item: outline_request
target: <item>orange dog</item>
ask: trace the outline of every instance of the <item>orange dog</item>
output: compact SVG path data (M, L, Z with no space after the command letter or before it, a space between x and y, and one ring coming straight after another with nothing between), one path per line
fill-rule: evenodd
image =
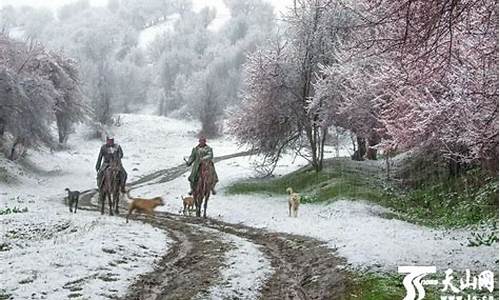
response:
M127 197L131 200L132 200L129 204L128 215L127 213L126 222L128 223L129 216L131 215L134 210L141 212L147 213L148 214L154 216L154 209L158 206L163 206L164 202L162 197L157 197L150 199L138 198L130 197L129 192L128 190L127 193Z

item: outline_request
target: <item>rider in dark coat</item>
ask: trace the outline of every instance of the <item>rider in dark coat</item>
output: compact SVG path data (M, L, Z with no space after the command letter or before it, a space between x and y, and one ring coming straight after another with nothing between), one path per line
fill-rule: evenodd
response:
M192 194L199 178L200 168L200 164L202 160L210 162L210 172L213 179L213 185L211 188L212 194L216 194L215 189L214 191L215 186L218 181L218 177L213 163L213 149L206 144L206 138L201 137L197 146L193 148L191 154L189 158L186 162L187 165L192 167L191 173L188 179L190 183L191 191L189 194Z
M109 165L112 160L117 159L121 161L123 156L123 152L121 146L114 143L114 138L107 137L106 142L103 146L102 144L96 164L97 178L97 185L99 189L101 188L103 176L104 172ZM125 186L127 177L127 173L120 162L121 171L120 169L120 185L122 193L125 193Z

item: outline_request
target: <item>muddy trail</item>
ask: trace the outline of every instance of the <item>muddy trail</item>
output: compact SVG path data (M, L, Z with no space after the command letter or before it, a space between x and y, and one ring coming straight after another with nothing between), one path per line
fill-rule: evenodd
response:
M140 275L130 287L123 299L210 299L209 288L215 285L231 287L222 281L220 270L226 266L226 253L236 246L229 241L233 238L243 239L255 245L266 259L270 261L272 273L260 287L258 299L347 299L349 282L347 272L343 270L344 260L336 257L334 252L319 241L308 237L267 231L238 224L231 224L209 218L205 219L159 212L154 218L137 215L132 218L152 225L164 231L170 239L167 252L157 261L154 271ZM188 171L184 164L176 167L155 172L129 184L131 189L144 185L172 180ZM84 192L81 199L82 209L98 210L95 190ZM246 297L244 292L234 290L228 291L226 299L254 299ZM217 158L216 161L249 154L247 152ZM124 203L122 203L121 216L125 215Z

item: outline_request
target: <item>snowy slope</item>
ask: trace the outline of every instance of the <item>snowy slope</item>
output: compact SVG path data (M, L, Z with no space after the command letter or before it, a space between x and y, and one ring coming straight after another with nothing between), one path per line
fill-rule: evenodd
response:
M159 24L152 26L140 31L138 39L138 46L144 49L148 47L151 42L155 40L156 37L161 35L161 34L173 31L175 22L180 19L180 15L176 13L176 14L169 15L165 21Z
M135 221L125 226L123 219L105 216L92 212L80 211L76 214L70 214L63 202L65 195L64 187L82 191L95 187L95 164L101 141L86 139L90 132L83 125L68 141L68 150L51 153L47 150L29 152L26 161L19 165L1 158L0 165L2 174L8 173L8 182L0 182L0 209L27 208L29 212L0 215L0 269L8 274L0 276L0 293L11 294L17 298L28 298L35 292L34 298L46 297L41 292L47 293L49 299L62 299L73 293L86 295L93 299L99 299L107 295L122 295L128 285L137 275L151 270L155 258L168 249L168 236L152 227ZM121 120L122 125L112 129L116 139L121 144L125 153L123 162L132 180L143 174L179 164L183 156L187 155L196 139L193 135L198 124L150 116L122 115ZM232 152L235 146L228 146L226 152Z
M4 160L0 160L0 166L10 173L9 184L0 183L0 208L27 207L29 212L0 215L0 269L8 274L0 276L0 294L10 293L19 298L32 297L36 298L59 299L80 293L96 299L109 295L122 295L134 277L151 269L157 256L168 250L169 237L149 226L134 221L126 225L122 219L83 211L71 216L63 204L64 188L84 190L95 187L95 161L101 142L84 138L91 133L82 126L70 138L67 150L51 153L30 151L26 162L20 166ZM224 187L235 181L256 175L253 169L254 158L240 157L216 163L220 179L218 195L212 197L208 207L208 216L270 230L311 236L324 241L355 267L367 267L396 272L397 265L436 265L440 268L475 269L496 268L498 243L491 247L465 247L468 232L435 230L396 220L389 220L380 216L387 210L382 207L360 201L338 201L325 205L302 204L297 219L287 217L287 198L260 194L235 196L224 195ZM116 141L121 144L125 154L123 162L131 180L159 170L179 165L197 142L198 123L145 115L124 115L120 116L121 126L112 128ZM236 247L226 255L228 263L221 271L223 278L220 285L212 286L209 297L216 298L224 293L240 290L251 281L263 281L271 270L258 249L241 238L230 242ZM185 174L175 180L134 189L134 195L150 196L163 195L167 201L164 210L177 214L182 206L179 196L187 191L189 186ZM229 137L208 141L217 156L241 151ZM284 174L307 164L303 159L288 156L278 165L277 174ZM234 281L234 273L250 262L253 272L239 274ZM252 298L255 289L237 297Z
M147 225L135 222L125 226L122 219L81 211L76 214L70 214L64 209L56 208L47 211L47 203L40 202L39 211L30 206L30 212L2 216L1 244L8 244L9 250L0 252L0 268L3 274L0 278L0 285L4 293L11 294L16 299L65 299L71 296L75 297L83 295L91 299L104 299L108 296L121 296L137 275L152 270L154 260L166 250L167 240L162 232Z
M255 176L252 166L252 161L245 157L220 162L216 164L220 181L218 195L212 196L208 208L208 215L232 223L243 223L250 226L276 231L310 236L326 242L333 249L338 249L338 253L347 259L353 267L377 269L396 272L398 265L435 265L442 270L449 267L460 270L468 268L477 270L497 269L498 243L493 246L467 247L470 232L463 230L436 230L402 221L381 217L389 210L367 202L343 200L324 205L320 204L301 204L298 218L288 218L287 198L263 194L229 196L224 194L223 190L225 186L239 179ZM142 188L136 192L142 194L149 194L151 189L172 195L176 200L161 208L176 214L181 206L178 196L187 190L187 179L183 177L166 183ZM303 161L292 162L289 157L287 162L283 161L276 172L283 174L304 165Z

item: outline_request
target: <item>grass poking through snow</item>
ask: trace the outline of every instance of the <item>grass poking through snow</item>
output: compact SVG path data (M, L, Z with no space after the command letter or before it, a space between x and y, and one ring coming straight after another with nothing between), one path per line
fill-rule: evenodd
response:
M370 201L392 209L393 213L388 213L386 217L402 219L414 223L434 227L462 227L486 222L488 227L498 222L498 178L486 178L474 172L466 176L436 181L429 180L428 184L409 190L404 190L385 181L383 170L375 168L373 162L350 162L345 159L330 160L324 170L318 173L311 168L304 168L280 177L261 179L246 180L234 183L225 190L227 194L267 193L286 196L286 188L291 187L302 195L301 203L319 203L331 200L341 199L364 200ZM481 178L481 184L476 183Z
M380 200L384 195L381 191L373 187L367 180L343 170L333 169L327 169L319 173L310 168L305 168L277 178L267 179L259 179L237 182L227 188L225 193L232 194L267 193L286 195L286 188L291 187L303 195L302 202L307 203L322 202L327 200L351 198L354 199L369 199Z

